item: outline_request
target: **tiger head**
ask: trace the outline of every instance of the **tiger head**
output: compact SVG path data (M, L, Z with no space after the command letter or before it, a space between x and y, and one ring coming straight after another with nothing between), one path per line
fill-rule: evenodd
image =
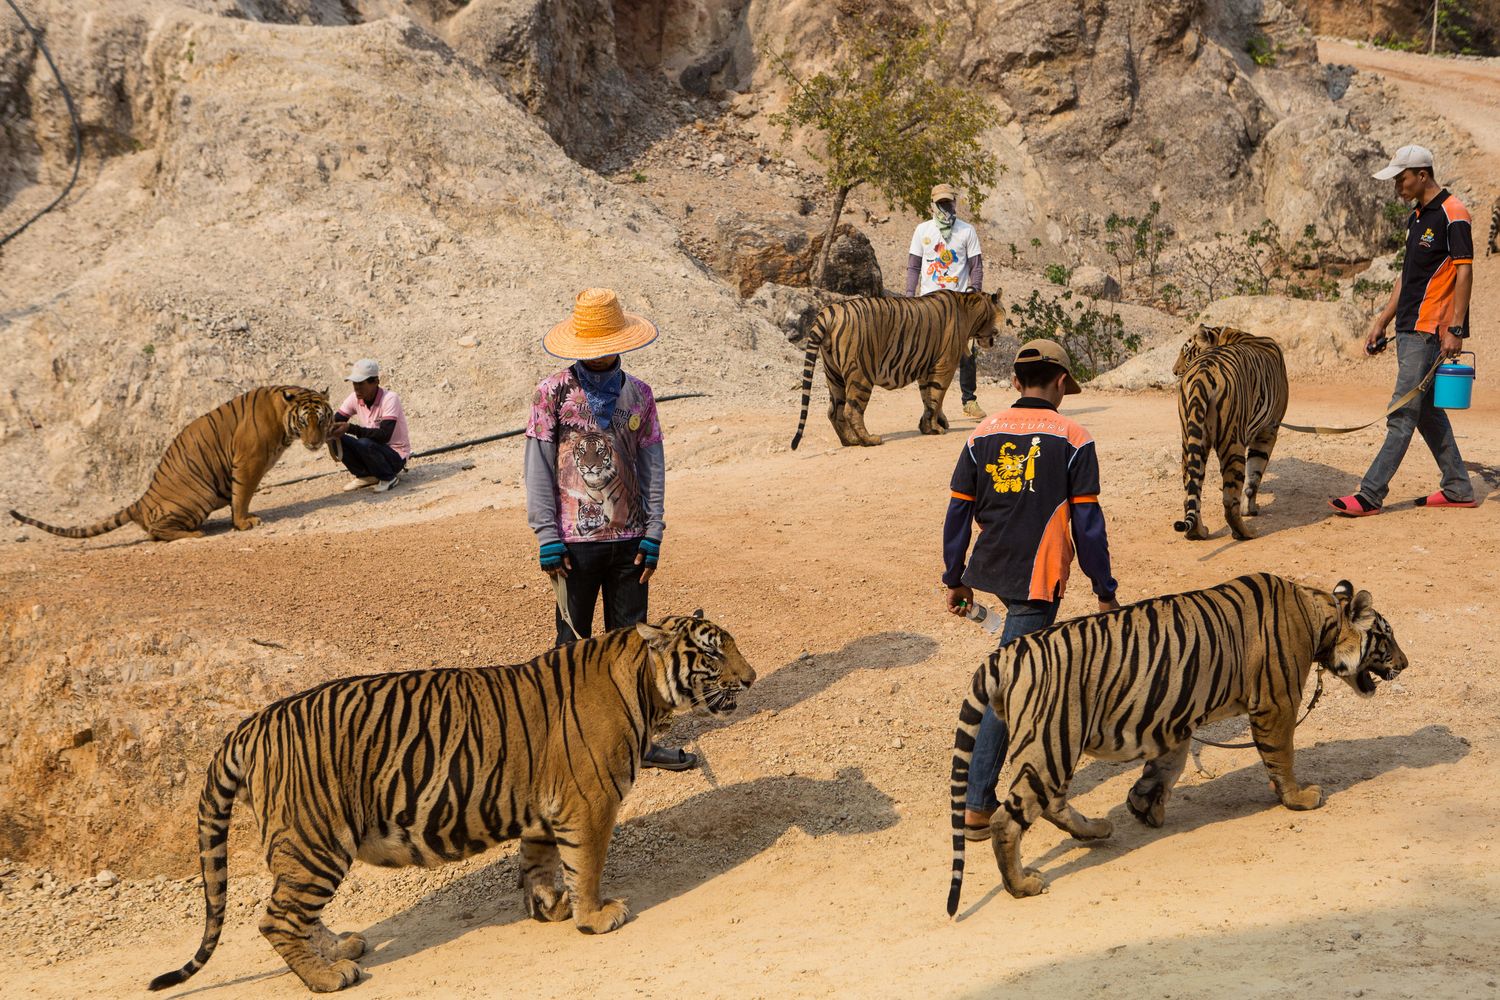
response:
M1397 643L1389 623L1373 606L1370 592L1362 590L1356 593L1350 581L1339 581L1332 592L1339 613L1338 634L1323 665L1364 697L1373 696L1377 687L1376 677L1390 682L1408 666L1408 659Z
M326 390L321 392L299 387L286 386L279 389L279 396L286 408L284 422L287 442L300 437L302 443L310 452L319 449L325 442L329 431L334 421L334 414L329 402L329 396Z
M735 710L740 691L750 686L756 678L755 671L739 652L732 636L720 626L704 618L701 609L690 616L666 617L657 627L640 622L635 629L656 659L656 682L658 693L677 711L691 711L697 715L726 716Z
M1232 327L1200 325L1183 346L1173 367L1173 374L1179 377L1183 375L1194 360L1207 351L1245 336L1246 332Z
M999 326L1004 317L1001 305L1001 294L998 290L990 293L974 292L966 293L977 298L979 308L974 317L974 324L968 337L980 346L987 348L993 347L995 339L999 334Z
M574 446L574 462L583 481L590 489L598 491L604 490L617 475L614 452L604 435L596 432L590 432L580 436Z

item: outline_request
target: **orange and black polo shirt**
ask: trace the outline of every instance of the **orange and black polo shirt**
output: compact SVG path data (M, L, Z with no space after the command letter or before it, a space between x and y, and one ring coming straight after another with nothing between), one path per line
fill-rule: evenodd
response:
M1099 468L1094 442L1087 430L1038 397L1022 397L1010 408L981 420L961 452L950 483L951 497L944 531L945 585L964 585L1012 600L1057 600L1063 595L1076 548L1080 565L1093 581L1095 595L1107 601L1115 596L1104 520L1098 504ZM970 554L969 546L973 524L981 529Z
M1397 332L1437 333L1448 329L1453 314L1457 264L1472 264L1473 252L1471 216L1466 206L1444 189L1426 205L1413 211L1408 220L1406 250L1402 273L1402 283L1395 319ZM1469 319L1466 315L1463 336L1468 336Z

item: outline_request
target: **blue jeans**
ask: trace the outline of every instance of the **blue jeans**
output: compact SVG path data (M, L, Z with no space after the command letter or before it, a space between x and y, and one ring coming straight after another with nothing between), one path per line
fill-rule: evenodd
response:
M995 790L1008 745L1008 735L1005 723L987 706L984 711L976 739L970 766L966 804L967 809L977 812L993 812L999 805ZM1006 617L999 646L1003 646L1018 637L1047 628L1056 622L1059 601L1027 601L1003 599L1006 609Z
M359 478L372 477L382 481L387 481L395 477L404 467L406 461L393 449L387 445L368 439L345 435L342 439L342 463L352 475Z
M1426 392L1387 418L1387 438L1359 486L1359 496L1372 506L1383 506L1389 486L1407 451L1414 430L1420 432L1436 461L1442 476L1441 489L1451 500L1468 501L1473 499L1473 491L1445 412L1433 404L1433 390L1430 386ZM1397 333L1398 373L1392 402L1417 386L1439 356L1437 336L1403 330Z

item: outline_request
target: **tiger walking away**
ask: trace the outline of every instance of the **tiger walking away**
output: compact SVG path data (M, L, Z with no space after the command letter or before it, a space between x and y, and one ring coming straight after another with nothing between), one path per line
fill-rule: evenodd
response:
M320 916L355 859L386 867L433 866L471 856L503 841L520 839L521 889L527 912L538 921L572 920L582 933L607 933L631 916L624 900L600 898L600 877L621 801L635 782L653 734L662 731L676 712L725 717L757 676L726 630L698 614L665 618L658 627L641 623L565 646L520 665L409 671L334 680L277 702L237 724L212 759L199 803L198 838L207 917L200 947L186 966L150 981L152 991L174 986L194 975L212 956L223 928L227 890L227 840L236 795L252 805L274 883L259 929L311 991L337 991L359 980L363 937L329 931Z
M334 419L327 393L295 386L272 386L253 389L196 418L176 436L163 455L144 494L137 501L104 520L85 527L55 527L11 509L14 519L62 537L85 538L101 535L133 521L154 540L163 541L202 536L201 525L213 511L230 505L235 530L249 530L261 522L249 512L249 503L265 475L297 438L310 451L323 446Z
M829 391L829 418L843 446L882 444L882 439L867 432L863 417L875 385L892 391L917 381L925 409L917 427L922 434L943 434L950 426L943 412L943 400L970 340L986 348L993 345L1000 313L1000 293L940 291L914 298L891 296L853 298L824 307L814 319L807 340L799 423L790 447L795 451L802 439L810 404L814 371L821 352Z
M978 668L960 710L951 776L953 866L947 913L957 912L965 861L964 812L969 769L983 710L990 705L1010 730L1009 788L991 822L991 842L1007 892L1018 898L1042 893L1046 885L1038 873L1021 865L1020 844L1027 829L1041 816L1077 839L1104 839L1114 832L1110 821L1082 816L1067 802L1068 787L1083 754L1111 761L1146 760L1143 773L1127 795L1127 809L1147 826L1161 827L1170 794L1187 761L1191 736L1201 724L1248 714L1254 740L1282 805L1295 810L1316 809L1324 799L1319 786L1299 784L1293 770L1296 717L1313 663L1348 683L1361 697L1375 694L1378 679L1392 681L1408 664L1388 622L1374 609L1371 595L1341 580L1330 593L1264 573L1247 575L1204 590L1154 598L1117 610L1078 618L1021 637L997 650Z
M1486 256L1491 256L1500 253L1500 231L1500 200L1493 206L1490 220L1489 235L1486 251Z
M1265 468L1274 449L1289 399L1289 387L1283 353L1276 341L1235 328L1201 326L1184 345L1172 370L1179 377L1178 404L1182 444L1182 476L1185 493L1184 517L1172 526L1191 540L1210 537L1202 519L1201 500L1209 451L1217 452L1222 479L1225 516L1234 538L1242 541L1256 536L1243 519L1259 514L1258 494Z

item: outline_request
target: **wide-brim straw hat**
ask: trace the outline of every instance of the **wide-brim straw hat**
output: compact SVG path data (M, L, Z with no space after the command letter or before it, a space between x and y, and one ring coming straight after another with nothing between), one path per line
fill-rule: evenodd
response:
M576 295L572 316L552 328L542 339L542 346L550 355L569 360L588 360L631 351L648 345L656 339L658 331L652 323L641 316L624 312L613 289L589 288Z

